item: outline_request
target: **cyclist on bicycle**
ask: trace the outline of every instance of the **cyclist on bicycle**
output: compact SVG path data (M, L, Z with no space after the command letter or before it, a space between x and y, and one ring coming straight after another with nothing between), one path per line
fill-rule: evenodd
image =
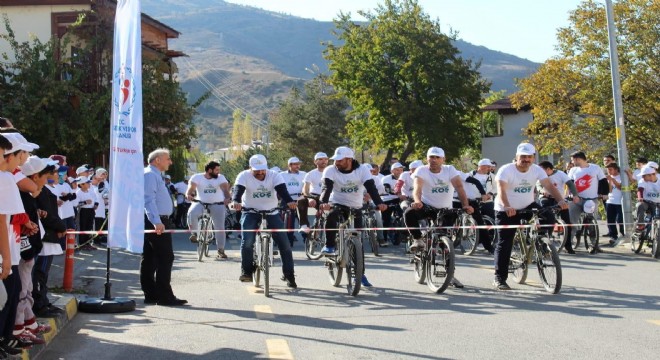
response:
M280 173L285 181L287 189L290 195L296 202L303 198L302 194L303 182L306 172L300 170L301 161L296 157L292 157L288 159L288 170ZM294 229L296 221L297 213L292 210L288 219L288 223L283 225L288 229ZM292 247L295 240L294 231L287 232L287 236ZM282 206L287 205L283 203Z
M426 243L421 239L422 234L419 228L420 221L436 217L440 209L453 209L453 197L454 189L458 192L462 207L468 214L473 214L473 209L468 202L459 171L450 165L444 165L445 159L444 149L437 147L430 147L427 152L427 165L419 167L413 175L414 185L413 197L414 201L404 214L404 220L414 241L410 248L411 252L425 249ZM447 214L443 219L441 226L453 226L456 220L456 214ZM464 287L455 276L451 284L458 288Z
M322 152L317 152L314 157L314 163L317 168L305 174L303 181L303 189L302 187L303 198L299 199L297 203L297 208L301 231L306 234L310 232L308 216L308 208L310 207L318 209L318 202L322 189L322 174L328 164L328 156Z
M580 217L584 210L585 199L594 199L600 197L601 195L606 196L609 192L609 185L605 176L601 168L595 164L587 163L585 152L579 151L571 154L571 160L574 166L568 173L568 178L574 181L577 191L577 196L573 196L573 200L569 207L569 211L571 224L580 224ZM596 243L589 253L595 254L598 250L598 239L596 239ZM576 233L572 231L568 243Z
M376 188L374 180L367 168L361 166L354 158L354 153L352 149L343 146L337 148L332 158L334 165L326 168L323 173L323 188L320 199L321 209L328 212L326 216L326 229L338 229L338 219L341 212L345 218L349 215L345 209L331 206L335 204L358 210L363 207L363 195L365 188L379 211L384 211L387 207L382 201ZM326 230L326 243L321 252L325 254L335 254L337 230ZM361 211L356 211L355 216L355 228L362 228L362 222ZM364 274L361 282L363 286L372 286Z
M534 145L527 143L521 143L517 148L515 162L504 165L498 170L495 179L498 189L495 201L496 225L520 225L521 220L529 220L532 215L519 215L516 210L539 208L538 204L534 201L534 186L538 180L554 199L561 199L557 204L563 209L567 209L568 205L557 188L552 183L543 169L539 166L533 163L536 151ZM516 228L499 228L498 233L498 241L495 247L495 272L493 286L498 290L511 290L506 281L508 277L510 259Z
M574 181L569 178L567 174L560 170L555 170L553 164L548 161L544 161L538 164L544 170L552 184L560 191L566 186L574 197L578 196L578 194ZM557 199L553 198L551 194L543 188L539 182L537 182L537 188L540 195L540 203L542 208L551 207L557 205ZM566 225L571 225L570 216L568 210L561 210L559 214ZM568 254L575 254L575 252L570 241L566 241L564 246ZM567 234L566 238L571 240L572 226L567 226L564 230ZM556 220L553 214L549 212L545 215L552 223L556 223ZM547 231L552 232L552 228L548 228Z
M637 194L636 215L636 220L635 231L641 233L645 227L645 214L652 210L649 203L660 203L660 186L656 172L656 170L652 167L647 165L641 168L640 171L641 180L638 184Z
M381 198L388 207L385 211L381 212L383 227L388 228L392 227L392 215L394 211L401 214L401 210L398 205L402 199L405 199L405 197L396 193L396 184L404 170L403 164L397 162L392 164L390 169L391 173L383 178L381 181L385 193L381 195ZM383 238L380 245L384 247L387 246L387 242L395 232L383 230Z
M226 207L230 200L229 187L228 182L224 176L220 174L220 164L215 161L210 161L205 166L205 172L193 175L188 182L188 187L186 191L186 197L190 202L195 198L198 202L193 202L188 211L188 226L192 233L189 239L193 244L197 242L199 226L198 220L204 210L203 203L215 204L208 207L213 221L213 226L215 230L222 230L216 235L217 255L218 258L227 259L225 252L226 234L223 230L225 225Z
M235 191L233 195L233 208L239 212L243 207L259 210L270 210L278 207L278 195L290 209L296 209L296 204L289 194L282 176L278 173L268 169L266 158L260 154L255 154L249 160L250 169L240 172L235 182ZM241 273L239 280L243 282L251 282L254 269L254 253L253 248L256 236L254 230L258 229L261 218L259 214L243 211L241 215L242 238L241 245ZM283 278L286 282L288 287L297 288L294 276L294 263L291 248L284 232L273 232L272 237L279 250L282 261ZM273 211L274 212L266 217L268 229L283 229L284 225L278 211Z
M410 205L413 201L413 197L414 183L412 177L417 168L423 166L423 162L420 160L414 160L409 165L409 171L404 171L399 178L396 184L394 189L395 193L404 197L400 204L401 209L405 211Z

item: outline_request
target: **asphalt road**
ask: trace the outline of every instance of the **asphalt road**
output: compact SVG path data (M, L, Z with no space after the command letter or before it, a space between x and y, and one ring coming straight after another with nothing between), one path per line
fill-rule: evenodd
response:
M367 256L367 273L374 287L362 290L357 298L348 296L345 289L331 286L322 262L306 260L300 241L295 244L296 276L299 288L291 291L279 279L280 271L277 267L271 276L271 298L265 298L260 290L239 282L240 258L237 239L229 241L228 260L207 259L197 263L195 249L183 234L175 237L176 256L172 283L176 295L189 301L188 306L175 308L143 304L138 279L139 255L113 251L113 295L133 297L139 303L135 312L120 314L78 314L40 357L44 359L327 359L476 359L546 358L599 359L629 358L642 359L658 358L660 346L660 263L647 255L632 255L626 245L597 255L590 255L581 250L575 255L561 254L564 282L560 295L549 295L540 286L537 271L530 271L527 285L510 284L515 290L499 293L491 288L493 259L482 251L471 257L458 256L456 275L467 286L463 289L451 289L440 295L431 293L426 286L415 283L411 267L401 248L384 248L382 257ZM105 271L105 250L77 255L76 286L95 296L102 296Z

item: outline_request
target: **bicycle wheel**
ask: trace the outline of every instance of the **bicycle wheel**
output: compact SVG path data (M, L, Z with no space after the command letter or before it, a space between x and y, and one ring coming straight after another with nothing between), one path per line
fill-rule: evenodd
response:
M366 238L371 246L372 251L375 256L379 256L379 243L378 243L376 230L365 230L362 234L366 234ZM376 224L375 219L370 216L365 222L367 228L375 228Z
M660 240L660 220L654 220L652 224L652 233L651 231L652 237L648 240L651 242L652 240L651 249L651 254L652 258L656 259L660 259L660 249L658 249Z
M565 222L557 217L557 222L554 226L551 235L551 242L554 247L559 251L563 248L567 240L568 231Z
M513 244L510 259L509 270L512 274L513 279L516 283L521 284L525 282L528 273L528 269L527 262L522 250L523 242L520 231L516 233L516 234L513 240Z
M347 248L348 253L346 265L347 287L348 294L352 296L357 296L360 290L362 277L364 273L364 263L362 243L358 237L352 236L348 239Z
M583 223L583 229L585 248L588 251L592 253L595 252L598 247L598 226L594 220L587 222Z
M631 236L631 249L635 254L639 254L641 252L644 242L643 234L633 230L633 234Z
M270 258L271 248L270 250L271 240L269 236L261 239L262 247L262 251L261 266L263 270L264 295L269 298L269 278Z
M497 230L491 228L487 230L490 238L491 240L491 246L494 248L497 243L497 239L498 235ZM495 223L494 219L489 216L485 215L483 215L484 225L487 226L493 226L496 224Z
M209 221L210 219L203 214L198 221L200 231L199 232L197 246L198 261L201 262L206 251L208 246L208 237L209 233L206 231L208 227Z
M206 229L207 231L206 241L206 245L204 251L204 253L205 257L209 257L209 253L211 244L214 244L216 240L215 235L214 231L213 233L214 228L212 219L208 220Z
M261 248L258 244L261 242L260 235L258 235L253 247L254 247L254 262L253 285L258 288L260 284L261 273L261 269L262 259Z
M433 242L433 246L429 249L427 254L428 258L426 262L426 274L427 278L426 283L430 290L438 294L444 292L451 282L453 278L455 267L455 255L452 241L447 236L440 236Z
M548 244L539 241L536 245L536 262L540 278L546 291L553 294L556 294L560 292L562 283L562 271L559 256L554 244Z
M467 227L463 229L462 245L466 255L472 255L476 251L479 244L479 231L475 228L477 224L475 220L472 216L468 216L462 225Z
M425 254L422 254L422 256L413 255L414 276L415 280L418 284L422 284L425 282L426 278L426 273Z
M324 245L325 241L325 234L322 228L316 228L316 225L311 233L306 237L305 242L305 253L308 259L313 260L319 260L322 256L321 251Z
M325 264L328 270L328 274L330 282L333 286L338 286L340 285L343 273L343 268L340 267L335 261L331 260L327 260Z
M455 223L453 225L454 228L450 231L450 238L453 242L453 249L457 249L461 247L462 238L464 235L462 225L462 216L458 216L456 219Z

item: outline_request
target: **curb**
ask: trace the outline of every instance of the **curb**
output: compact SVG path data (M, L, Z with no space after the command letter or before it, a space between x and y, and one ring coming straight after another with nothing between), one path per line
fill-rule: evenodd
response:
M26 360L33 359L37 359L39 355L53 340L72 319L77 315L78 309L78 303L76 297L69 295L62 295L53 305L66 311L57 317L38 318L39 321L48 323L52 329L51 331L42 335L45 341L45 344L37 345L32 346L30 349L24 349L20 359Z

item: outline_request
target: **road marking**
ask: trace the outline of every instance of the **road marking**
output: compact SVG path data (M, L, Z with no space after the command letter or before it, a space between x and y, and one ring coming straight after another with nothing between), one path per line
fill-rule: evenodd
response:
M660 326L660 320L646 320L649 322L655 325L656 325Z
M265 320L272 319L275 317L270 306L266 305L255 305L254 308L255 313L257 318Z
M288 360L292 360L294 359L289 347L287 341L283 339L267 339L266 343L268 351L268 359Z

